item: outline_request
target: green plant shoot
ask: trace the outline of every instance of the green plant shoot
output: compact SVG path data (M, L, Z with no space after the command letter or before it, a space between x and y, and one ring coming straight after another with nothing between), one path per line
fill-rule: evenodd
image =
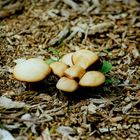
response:
M112 67L112 64L111 63L107 61L103 61L103 63L100 71L104 73L109 73L107 72L111 71Z

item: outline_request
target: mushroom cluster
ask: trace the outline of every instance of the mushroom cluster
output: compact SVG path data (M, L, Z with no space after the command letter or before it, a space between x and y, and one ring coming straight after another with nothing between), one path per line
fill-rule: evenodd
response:
M99 60L99 56L91 51L84 49L78 51L64 55L59 61L55 62L54 62L49 65L44 61L40 59L36 58L32 58L24 61L23 62L18 64L14 67L13 74L16 79L21 81L30 82L37 82L42 80L46 78L51 72L56 75L60 78L57 82L56 87L58 89L65 92L73 92L78 89L79 86L84 87L97 87L101 85L105 82L105 78L104 74L96 70L88 70L88 68L92 66L93 68L94 69L95 65Z

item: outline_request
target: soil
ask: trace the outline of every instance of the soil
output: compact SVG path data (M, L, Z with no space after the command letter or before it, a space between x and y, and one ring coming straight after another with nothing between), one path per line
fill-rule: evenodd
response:
M30 1L26 0L21 1L11 0L0 0L0 96L10 99L14 102L17 101L26 103L23 107L6 108L0 105L0 128L6 130L17 140L65 140L140 140L140 44L140 5L138 1L122 0L72 0L34 0ZM51 75L41 82L32 84L18 81L13 76L12 71L17 61L34 57L43 58L45 61L50 58L57 59L65 54L76 51L81 49L87 49L97 53L100 57L101 62L106 61L112 63L112 70L104 75L109 82L102 86L96 89L88 89L72 93L64 93L56 89L55 85L58 79L55 75Z

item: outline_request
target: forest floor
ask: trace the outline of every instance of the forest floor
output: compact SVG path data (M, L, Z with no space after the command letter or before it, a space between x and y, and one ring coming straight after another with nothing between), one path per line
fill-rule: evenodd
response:
M140 4L134 0L129 2L129 0L120 1L106 0L86 0L88 1L80 0L43 0L33 0L31 1L25 0L21 2L15 0L11 1L7 0L5 2L1 0L0 3L0 137L5 137L1 140L62 140L136 140L140 140ZM97 53L100 57L101 61L109 61L112 65L112 70L104 76L108 79L108 83L98 89L93 89L78 93L72 93L66 94L56 89L55 84L55 78L49 75L45 86L38 83L30 89L30 84L18 81L13 77L12 70L16 63L21 59L36 57L46 60L50 58L58 58L67 53L76 51L80 49L87 49Z

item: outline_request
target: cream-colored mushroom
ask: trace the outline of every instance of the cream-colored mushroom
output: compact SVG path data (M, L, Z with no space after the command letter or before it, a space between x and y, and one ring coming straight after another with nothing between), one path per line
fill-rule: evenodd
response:
M75 80L67 78L68 77L61 77L57 83L56 85L57 89L67 92L75 92L73 91L77 90L78 86L78 84Z
M64 75L64 72L68 67L65 63L61 62L54 62L50 64L50 66L52 70L53 73L58 76L61 77Z
M20 63L19 63L14 67L13 72L14 77L18 80L28 82L37 82L43 80L46 76L50 74L51 70L48 64L41 59L36 58L32 58L27 60L26 60Z
M98 71L89 71L87 72L86 72L84 76L83 76L79 82L79 85L85 87L96 87L101 85L105 82L105 78L104 74Z
M75 53L70 53L66 54L59 60L69 66L72 66L73 65L72 60L72 55Z
M73 79L77 79L75 78L81 79L82 77L85 73L86 72L85 69L80 66L76 65L74 65L64 71L64 75L67 77Z
M79 65L85 69L86 69L93 64L99 59L99 56L91 51L83 49L81 50L80 50L76 52L72 55L72 61L74 65Z

